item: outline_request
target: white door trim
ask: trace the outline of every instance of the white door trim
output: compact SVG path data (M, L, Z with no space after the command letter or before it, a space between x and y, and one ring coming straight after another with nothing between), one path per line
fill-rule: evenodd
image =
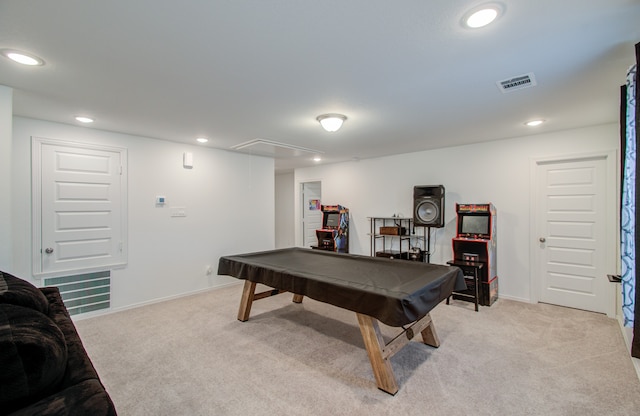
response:
M39 278L65 275L71 272L87 272L105 270L113 267L82 268L82 270L53 272L49 273L43 272L39 254L42 247L42 235L41 231L42 223L42 206L41 202L42 192L42 169L41 162L43 145L62 146L119 153L121 165L121 192L120 199L122 216L121 217L121 235L123 243L121 262L108 266L121 267L127 264L128 242L128 226L127 215L128 199L127 180L128 174L127 149L102 145L44 138L31 136L31 153L32 175L31 179L32 231L32 250L31 255L33 276Z
M619 221L619 191L620 187L618 175L616 174L618 166L616 149L599 152L571 154L540 158L531 158L530 169L530 233L529 237L530 259L530 299L532 303L539 303L542 281L539 271L540 259L540 252L537 240L539 227L537 214L538 210L538 202L536 198L538 187L537 169L539 165L546 163L558 163L597 158L603 158L606 162L605 172L606 176L605 181L606 185L605 190L606 209L605 216L606 240L605 244L606 250L605 261L607 269L616 274L619 269L619 231L617 225ZM616 302L615 285L611 284L605 298L609 299L606 311L607 317L616 318ZM615 184L615 186L608 186L608 184ZM601 277L606 280L606 275Z

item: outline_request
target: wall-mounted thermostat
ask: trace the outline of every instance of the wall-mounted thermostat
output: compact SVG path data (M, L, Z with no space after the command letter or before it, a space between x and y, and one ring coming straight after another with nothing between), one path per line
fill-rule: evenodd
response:
M166 200L165 196L156 196L156 205L161 206L163 206L165 204Z

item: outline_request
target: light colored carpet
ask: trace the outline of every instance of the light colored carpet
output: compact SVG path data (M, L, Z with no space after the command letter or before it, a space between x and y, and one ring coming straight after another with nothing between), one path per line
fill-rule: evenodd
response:
M140 415L540 415L640 415L640 385L616 321L598 314L542 304L528 304L501 299L475 313L472 304L459 301L437 306L431 313L442 345L437 350L414 340L391 359L400 390L394 397L377 389L354 313L305 298L303 304L293 304L288 293L255 302L249 322L241 323L236 318L242 287L238 285L112 314L76 321L76 325L86 348L121 416ZM384 335L392 336L397 330L383 326Z

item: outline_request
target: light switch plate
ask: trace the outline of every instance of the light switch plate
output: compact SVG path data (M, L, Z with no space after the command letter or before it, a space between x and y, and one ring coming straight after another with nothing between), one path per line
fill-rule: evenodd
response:
M173 217L186 217L187 215L186 211L186 207L171 207L170 210L170 216Z

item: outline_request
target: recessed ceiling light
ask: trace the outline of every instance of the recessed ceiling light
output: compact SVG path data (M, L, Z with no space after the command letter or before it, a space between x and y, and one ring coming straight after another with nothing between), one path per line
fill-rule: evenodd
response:
M544 120L539 119L537 120L532 120L525 123L525 125L532 127L538 126L545 122L544 121Z
M196 142L197 141L200 143L207 143L208 141L208 139L203 137L198 137L200 138L196 138Z
M503 8L501 4L497 3L489 3L475 8L466 13L463 19L463 23L466 27L474 29L483 27L495 21L503 13Z
M28 53L10 49L2 49L1 52L2 55L13 61L24 65L33 66L40 66L44 65L44 61L40 58L34 55Z
M314 162L318 162L322 161L322 158L319 156L315 156L313 159Z
M90 123L94 122L94 119L84 116L76 116L75 119L76 120L83 123Z

